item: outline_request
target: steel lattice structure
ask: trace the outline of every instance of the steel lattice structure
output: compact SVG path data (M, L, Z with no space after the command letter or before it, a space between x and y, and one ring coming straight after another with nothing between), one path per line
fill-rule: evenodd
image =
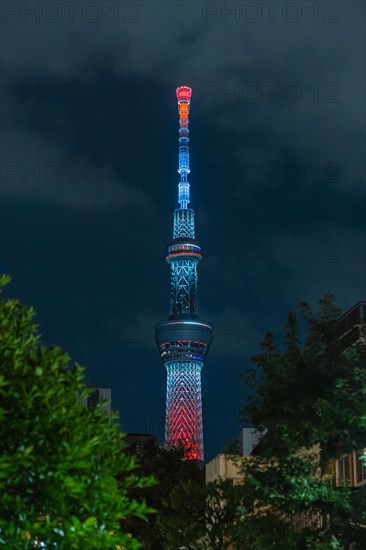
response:
M178 185L178 207L174 212L173 238L167 249L166 260L171 267L170 314L168 322L156 326L156 340L160 354L167 371L166 423L165 428L165 443L166 447L183 445L185 451L185 458L200 460L204 459L203 443L201 380L201 371L212 341L212 328L198 319L197 289L198 279L197 266L202 257L202 251L195 238L195 223L194 210L190 208L190 185L187 178L190 172L189 153L189 114L192 89L187 86L179 86L176 91L179 115L179 158L178 171L180 178Z

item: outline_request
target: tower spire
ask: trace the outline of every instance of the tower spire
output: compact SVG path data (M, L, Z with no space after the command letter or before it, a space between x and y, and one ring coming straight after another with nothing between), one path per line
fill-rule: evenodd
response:
M156 340L162 360L167 369L167 382L165 444L169 447L182 445L185 450L185 458L203 460L203 438L201 384L201 373L212 339L212 327L198 320L197 287L198 281L197 266L202 257L202 251L195 238L194 210L190 208L190 187L188 176L190 172L189 157L189 115L192 90L189 86L179 86L176 90L179 115L179 154L178 171L180 178L178 185L178 208L174 210L173 239L167 247L166 260L171 267L170 313L168 322L156 326Z
M180 206L180 209L187 209L190 199L190 185L188 181L188 174L190 173L189 162L189 131L188 127L189 123L189 118L190 102L192 94L192 89L187 86L181 86L176 89L176 94L178 103L179 119L179 161L178 172L180 175L180 181L178 185L178 202Z
M190 185L188 181L188 176L190 172L189 157L189 118L190 104L192 93L192 89L187 86L181 86L176 89L176 95L178 104L179 120L179 145L178 172L180 176L180 180L178 184L178 201L179 207L175 210L174 215L173 238L186 238L195 239L194 213L193 209L188 208L190 201Z

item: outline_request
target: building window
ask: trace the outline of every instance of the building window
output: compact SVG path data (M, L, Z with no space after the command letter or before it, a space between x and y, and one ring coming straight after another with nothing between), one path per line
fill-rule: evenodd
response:
M349 461L348 456L346 456L338 460L338 483L341 485L349 485L350 481L350 476Z
M366 469L363 463L363 460L356 455L356 484L360 484L366 480Z
M87 408L89 408L91 409L96 407L99 403L99 390L97 389L91 393L87 399Z

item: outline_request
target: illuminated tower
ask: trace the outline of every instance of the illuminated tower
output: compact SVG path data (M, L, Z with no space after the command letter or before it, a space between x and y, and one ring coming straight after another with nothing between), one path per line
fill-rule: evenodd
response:
M203 438L201 384L201 373L212 339L212 327L198 320L197 293L197 285L198 279L197 266L202 257L202 252L195 238L194 210L190 208L190 185L188 181L189 167L189 139L188 120L192 90L189 86L179 86L176 91L179 115L179 168L180 180L178 186L178 206L174 213L173 238L168 246L166 259L171 269L170 314L167 322L156 326L156 340L160 354L167 371L166 419L165 432L165 446L183 445L185 449L185 458L203 460Z

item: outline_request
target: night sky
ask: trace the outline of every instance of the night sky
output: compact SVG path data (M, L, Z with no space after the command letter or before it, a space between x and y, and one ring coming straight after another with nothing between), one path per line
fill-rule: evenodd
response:
M190 120L191 185L192 205L196 212L196 236L206 255L199 267L199 316L214 326L214 341L202 374L205 459L210 459L240 432L239 409L244 405L246 392L237 375L247 369L265 331L272 330L279 337L287 313L303 300L315 304L324 293L332 293L343 311L365 297L365 3L360 1L234 2L167 1L123 2L105 0L65 2L2 2L2 91L1 268L14 279L6 294L35 307L44 342L58 344L86 369L86 380L112 387L112 407L120 411L122 428L130 432L152 432L163 442L166 376L154 339L154 324L167 320L169 307L169 268L165 261L165 246L172 237L172 214L177 198L178 122L175 87L184 83L193 87Z

